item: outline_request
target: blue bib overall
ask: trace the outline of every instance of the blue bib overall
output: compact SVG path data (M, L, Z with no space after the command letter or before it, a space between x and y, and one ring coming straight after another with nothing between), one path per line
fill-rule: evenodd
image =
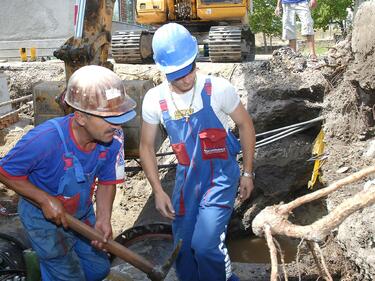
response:
M57 226L53 223L46 220L41 210L25 200L21 199L19 203L19 213L23 224L26 229L33 248L39 257L42 277L42 281L92 281L101 280L106 277L109 271L110 264L108 258L105 253L92 247L88 240L76 233ZM63 204L67 212L89 225L95 226L95 215L92 203L92 199L95 183L95 177L106 158L106 148L101 145L98 161L93 170L89 173L85 174L81 164L74 154L68 151L64 135L59 124L55 120L51 120L58 132L63 144L65 152L63 157L65 166L65 171L64 175L60 180L57 193L52 195L56 196Z
M175 185L172 200L177 215L172 225L175 245L180 239L184 240L181 251L176 261L176 267L178 276L181 281L212 281L239 280L231 271L231 265L225 242L226 228L232 212L240 175L239 167L235 157L240 150L240 144L233 134L225 130L211 107L211 82L208 78L201 93L203 108L186 119L172 120L169 114L167 104L161 92L160 105L165 126L169 136L172 148L178 160Z

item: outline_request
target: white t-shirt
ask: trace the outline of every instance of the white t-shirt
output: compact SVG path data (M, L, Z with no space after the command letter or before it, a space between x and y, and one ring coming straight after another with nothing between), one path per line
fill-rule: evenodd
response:
M195 89L194 88L187 92L182 94L179 94L172 92L167 81L149 90L145 95L142 106L142 116L143 120L150 124L156 124L163 123L162 114L159 102L161 98L160 91L163 91L165 99L167 103L169 113L172 119L176 119L183 118L180 113L183 113L189 109L190 104L192 104L191 109L192 107L194 113L202 109L203 105L201 94L203 88L207 77L211 79L212 88L211 99L211 105L215 113L225 129L228 130L228 115L232 113L240 103L240 99L234 87L228 80L219 77L202 75L198 73L197 75Z

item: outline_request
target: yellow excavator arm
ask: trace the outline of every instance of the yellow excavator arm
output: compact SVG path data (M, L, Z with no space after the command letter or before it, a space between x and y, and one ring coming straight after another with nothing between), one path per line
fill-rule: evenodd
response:
M75 35L67 40L59 49L54 52L54 56L64 61L65 63L66 81L68 81L73 72L79 68L86 65L101 65L113 69L111 63L107 61L111 40L112 19L115 0L80 0L77 16L75 20Z

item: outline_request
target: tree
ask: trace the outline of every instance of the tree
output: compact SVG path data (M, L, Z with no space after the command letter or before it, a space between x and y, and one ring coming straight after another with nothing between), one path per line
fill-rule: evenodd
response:
M343 36L347 35L347 27L345 23L346 19L347 19L348 13L347 9L349 8L353 10L353 0L334 0L336 1L328 0L318 0L318 5L316 9L312 13L314 20L314 27L324 29L322 30L327 30L330 24L337 24L340 28Z
M253 33L257 33L262 32L264 37L264 45L267 50L266 36L270 36L271 38L277 36L281 36L282 26L281 18L277 17L274 13L275 7L276 9L276 4L277 0L253 0L253 13L250 14L249 19L250 26Z
M276 9L277 0L253 0L253 13L250 14L249 19L250 26L253 33L257 33L262 32L264 36L264 44L266 49L267 47L266 36L272 37L279 36L280 38L282 31L282 19L274 14L275 7ZM312 15L314 19L314 29L320 29L327 30L330 24L337 24L340 28L344 37L347 32L346 20L348 14L347 9L349 8L353 10L354 2L355 0L317 0L318 4L317 8L313 10ZM360 0L356 0L358 2L363 2Z

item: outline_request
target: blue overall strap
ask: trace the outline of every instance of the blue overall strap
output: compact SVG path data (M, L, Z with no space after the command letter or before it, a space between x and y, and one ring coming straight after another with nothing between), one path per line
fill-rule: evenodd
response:
M52 119L53 120L50 120L56 128L57 130L64 147L65 154L69 154L64 138L64 136L60 126L57 121Z
M56 120L49 120L53 123L57 130L63 144L65 152L66 157L71 158L72 158L73 162L74 172L75 170L76 179L78 183L84 182L85 180L83 169L81 164L79 161L72 153L68 152L67 146L65 141L63 132L62 131L60 126ZM57 191L60 192L57 194L61 194L62 190Z
M203 90L201 94L202 97L203 107L206 108L210 106L211 106L211 100L212 88L212 84L210 78L207 78L205 82Z

